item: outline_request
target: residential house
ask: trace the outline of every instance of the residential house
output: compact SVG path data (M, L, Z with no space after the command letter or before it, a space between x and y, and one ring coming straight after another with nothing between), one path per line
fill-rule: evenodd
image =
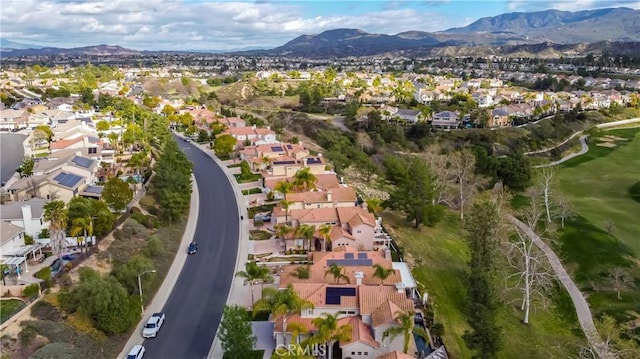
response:
M437 113L433 115L433 118L431 123L432 127L436 128L447 129L457 129L459 125L459 116L460 116L459 112L446 111L442 111Z
M352 207L356 205L356 193L354 189L350 187L339 187L326 191L314 190L316 191L298 192L293 192L285 195L286 200L291 203L289 209L331 208L336 207Z
M335 173L325 173L321 174L315 174L316 180L315 184L317 190L326 191L336 188L341 188L342 186ZM274 191L275 186L281 181L292 182L294 177L272 176L263 176L263 187L267 189L268 192ZM280 200L284 198L282 194L276 191L274 193L274 197L276 200Z
M406 122L406 124L414 124L418 122L419 120L420 115L420 111L416 110L404 109L399 109L395 112L394 117L398 118Z
M483 108L485 107L489 107L494 105L494 101L492 96L487 92L481 91L477 91L479 92L474 92L472 95L472 99L479 105L477 106Z
M294 176L296 172L302 168L307 167L309 168L311 173L315 175L326 173L326 162L320 154L318 157L306 157L299 160L289 156L280 156L271 160L271 170L267 175L273 176L290 177Z
M0 130L8 130L25 129L28 125L29 115L27 111L23 109L18 110L10 109L5 109L0 111Z
M64 139L53 142L49 146L51 153L55 153L59 151L71 149L81 151L89 158L108 161L108 159L102 157L107 157L107 152L102 150L105 145L101 138L89 136L81 136L71 139Z
M48 223L44 219L44 206L47 201L40 198L34 198L24 201L14 202L0 205L1 218L3 222L7 222L22 228L27 235L37 238L43 228L48 228Z
M81 191L87 182L87 178L62 170L58 170L47 175L26 177L20 179L11 185L8 190L14 201L20 201L29 199L34 197L45 198L49 200L54 199L60 200L67 202Z
M509 117L509 114L506 109L502 108L498 108L491 111L491 115L487 123L487 127L491 128L500 127L506 127L511 125L511 121Z
M240 147L247 141L250 145L255 145L274 144L279 143L276 138L276 133L269 128L271 127L263 128L257 128L255 125L251 127L228 127L223 133L230 135L237 140L237 146Z

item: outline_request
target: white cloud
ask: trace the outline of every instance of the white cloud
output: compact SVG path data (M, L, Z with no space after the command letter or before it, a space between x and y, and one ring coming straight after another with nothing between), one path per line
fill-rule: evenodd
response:
M334 28L355 28L370 32L391 34L411 30L434 31L462 24L453 23L444 16L421 9L394 7L358 15L341 14L304 17L304 4L266 1L254 2L189 2L181 0L164 1L160 0L93 0L89 1L47 0L2 0L0 16L0 36L15 41L30 41L35 44L64 47L84 46L105 43L137 49L195 50L240 48L250 46L278 46L302 34L314 34Z

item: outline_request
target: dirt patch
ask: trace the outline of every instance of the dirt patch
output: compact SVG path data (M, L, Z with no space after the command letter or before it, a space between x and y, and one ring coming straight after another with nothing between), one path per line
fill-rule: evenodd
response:
M618 146L615 143L611 142L599 142L601 143L597 143L596 146L602 147L613 148Z
M606 138L612 141L627 141L627 139L625 138L620 137L612 135L604 135L606 136L602 136L601 139L602 141L605 137Z

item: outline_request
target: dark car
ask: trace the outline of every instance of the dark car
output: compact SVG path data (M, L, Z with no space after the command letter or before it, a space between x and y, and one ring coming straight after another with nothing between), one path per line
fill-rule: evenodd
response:
M195 242L191 242L188 247L188 251L187 251L189 255L191 254L195 254L197 252L198 248L198 244Z

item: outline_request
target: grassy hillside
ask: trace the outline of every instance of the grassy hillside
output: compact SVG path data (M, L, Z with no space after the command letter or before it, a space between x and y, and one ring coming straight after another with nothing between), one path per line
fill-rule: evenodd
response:
M559 246L565 264L587 297L595 316L605 312L625 321L638 319L640 304L640 270L638 264L640 257L640 224L638 220L640 213L640 128L631 128L604 132L602 136L590 139L590 148L588 153L566 162L558 174L560 191L570 199L576 216L567 223L567 228L561 231ZM610 278L609 271L616 267L625 268L635 279L635 288L624 289L619 300Z

